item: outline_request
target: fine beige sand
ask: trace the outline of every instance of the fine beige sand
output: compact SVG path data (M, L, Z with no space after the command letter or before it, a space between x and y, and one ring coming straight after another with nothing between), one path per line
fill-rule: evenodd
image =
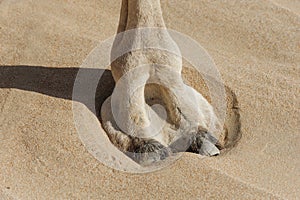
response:
M0 0L0 199L152 199L156 198L171 199L298 199L300 195L300 70L300 4L298 0L225 0L221 1L199 0L162 0L162 8L167 27L190 36L205 48L215 61L225 83L236 96L239 106L240 118L238 122L229 119L228 124L240 126L242 136L236 146L224 152L220 156L204 159L195 154L184 153L178 161L160 171L144 174L132 174L114 170L100 163L89 153L80 140L74 124L72 104L77 105L81 110L85 119L99 123L81 98L72 101L73 84L79 67L88 55L99 43L115 34L117 28L121 3L117 0L84 1L44 0ZM100 82L98 100L103 103L113 88L113 83L110 72L106 69L104 79ZM201 78L196 74L187 70L184 74L193 86L197 88ZM89 73L93 74L93 69L86 69Z

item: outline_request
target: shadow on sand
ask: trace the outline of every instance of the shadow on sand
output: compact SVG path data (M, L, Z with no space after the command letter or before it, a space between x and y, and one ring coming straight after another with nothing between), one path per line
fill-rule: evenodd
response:
M110 70L98 69L68 68L58 68L35 66L0 66L0 88L14 88L27 91L31 91L59 98L76 101L80 102L84 104L92 111L95 109L91 106L95 106L96 114L99 119L99 115L101 106L107 97L108 97L112 94L115 84ZM96 105L92 105L87 102L87 98L83 96L72 99L73 88L77 74L80 69L80 73L84 74L84 77L92 77L96 74L102 74L102 75L98 84L94 101ZM88 79L85 84L89 83ZM85 87L90 88L86 84Z

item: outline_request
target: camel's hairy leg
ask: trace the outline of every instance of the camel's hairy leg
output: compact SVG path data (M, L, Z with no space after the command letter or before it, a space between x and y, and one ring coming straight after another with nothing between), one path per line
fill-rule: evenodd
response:
M151 79L151 81L156 82L160 85L160 89L162 101L165 103L168 114L172 124L176 125L177 128L185 129L189 129L202 130L213 132L220 132L222 128L221 128L217 118L213 110L213 108L205 98L193 88L185 84L182 79L181 75L182 74L172 70L170 70L171 68L167 66L156 66L160 70L155 70L156 72Z
M162 16L162 12L160 2L160 0L128 0L128 18L127 23L126 30L143 27L160 27L165 28L165 23Z
M166 73L161 74L156 74L156 78L165 83L173 83L168 87L160 87L162 100L165 104L171 123L175 124L180 132L181 137L174 141L170 146L173 152L184 151L188 149L192 152L208 156L218 155L220 152L216 146L215 146L218 141L216 136L208 131L209 130L219 134L222 130L218 120L213 111L212 107L202 95L192 88L184 84L180 76L176 78L176 73L171 75L172 80L168 80Z
M113 76L116 82L116 87L121 83L122 77L143 65L153 65L151 70L138 73L123 84L124 89L119 92L118 98L114 101L114 94L112 97L112 104L104 104L112 109L117 106L117 122L113 121L115 116L108 116L102 111L104 127L113 143L124 151L132 151L131 157L139 163L146 163L162 159L167 155L166 151L163 144L171 144L176 149L176 143L171 143L178 138L177 143L181 143L182 138L187 141L186 149L206 155L216 155L218 152L215 146L215 140L209 133L209 131L215 132L219 129L217 120L212 107L203 96L190 87L184 84L181 77L182 63L180 52L175 57L174 52L178 52L179 50L176 44L170 36L167 31L156 32L151 29L147 29L143 34L140 29L131 35L123 35L115 40L112 51L112 56L117 52L121 52L126 47L134 47L138 49L125 54L113 61L111 67ZM123 0L118 33L137 28L154 27L166 28L165 26L160 6L160 0ZM155 92L157 97L161 100L162 104L166 109L168 116L167 120L170 125L176 128L171 131L162 130L161 135L165 135L155 140L149 136L149 134L145 128L150 124L149 107L145 102L147 98L154 91L149 90L145 90L147 82L157 83ZM157 49L144 49L150 44L159 48ZM178 135L172 137L173 133ZM163 50L164 49L170 50L170 52ZM134 89L133 93L129 92Z
M153 139L145 138L141 138L126 134L120 130L115 121L113 120L111 106L111 96L104 103L101 111L102 119L102 123L104 128L107 132L109 138L112 143L131 158L138 163L143 164L149 164L152 162L162 160L166 158L170 154L170 150L166 147L157 141Z
M101 115L102 125L106 132L111 142L122 151L125 152L131 147L133 143L133 139L132 136L125 134L120 130L115 121L112 113L111 106L111 97L109 97L103 104L101 110Z
M126 29L128 17L128 0L122 0L121 12L120 15L119 24L117 32L118 33L124 32Z

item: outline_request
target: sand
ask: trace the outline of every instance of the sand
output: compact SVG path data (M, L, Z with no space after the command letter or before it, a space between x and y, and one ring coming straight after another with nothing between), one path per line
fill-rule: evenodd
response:
M79 138L73 121L72 102L72 90L78 67L97 44L113 35L117 29L120 5L120 1L66 1L60 0L50 1L42 0L36 1L0 0L0 199L114 199L118 198L147 199L160 198L173 199L296 199L300 197L300 156L300 135L300 32L299 1L295 0L212 1L206 0L191 0L187 1L171 0L161 1L167 27L188 35L194 39L206 49L215 61L225 83L236 95L239 105L242 138L235 147L217 157L202 159L197 155L186 153L176 162L163 170L146 174L133 174L122 172L106 167L95 159L86 149ZM99 87L112 90L113 82L106 81ZM90 110L78 99L75 104L81 105L86 114ZM193 78L195 86L199 80ZM107 96L99 96L102 101Z

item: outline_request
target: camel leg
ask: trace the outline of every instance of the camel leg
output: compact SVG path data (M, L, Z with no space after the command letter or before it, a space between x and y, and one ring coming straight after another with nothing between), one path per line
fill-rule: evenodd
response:
M128 46L134 46L137 50L126 52L115 60L112 60L111 68L116 85L113 95L103 104L101 112L103 126L113 144L117 146L121 151L128 152L129 156L139 163L144 164L163 159L169 154L168 145L174 152L187 150L209 156L218 154L219 152L215 145L217 140L209 133L209 129L215 132L220 131L220 126L212 107L203 96L192 88L184 84L181 77L182 63L182 57L171 52L180 52L176 44L166 30L163 18L160 4L160 0L123 0L119 25L118 29L118 33L123 33L124 31L135 30L130 34L125 34L116 38L112 51L112 55ZM147 101L150 99L156 99L159 104L163 106L167 114L166 123L161 130L156 128L154 121L159 120L161 116L150 107ZM144 47L150 44L154 44L162 48L154 49L148 49ZM140 28L147 28L146 32L142 30L136 30ZM162 28L158 31L150 28ZM160 49L166 49L171 51L165 51ZM153 84L149 87L149 83L157 83Z

